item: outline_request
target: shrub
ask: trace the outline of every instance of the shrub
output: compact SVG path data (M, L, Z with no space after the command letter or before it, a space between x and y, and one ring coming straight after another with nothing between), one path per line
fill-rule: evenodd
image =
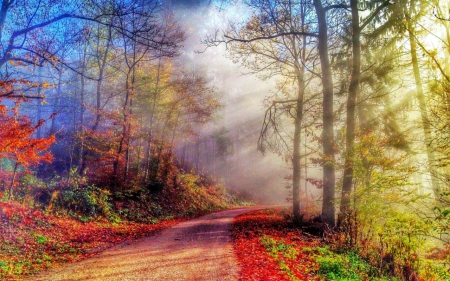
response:
M65 214L75 218L81 219L83 221L87 221L100 216L104 217L113 222L119 222L119 217L113 212L110 200L110 192L93 185L89 185L79 184L79 182L75 182L74 186L67 185L53 189L50 201L47 207L47 211L58 214Z

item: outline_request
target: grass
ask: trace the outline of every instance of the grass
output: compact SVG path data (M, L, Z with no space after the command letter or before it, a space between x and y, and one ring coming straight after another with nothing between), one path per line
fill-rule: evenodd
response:
M303 232L301 228L294 224L284 210L264 210L244 214L236 219L232 231L235 251L242 269L240 281L253 280L300 281L298 280L348 281L369 280L378 281L389 280L394 281L399 279L384 276L375 268L354 252L336 252L319 237Z

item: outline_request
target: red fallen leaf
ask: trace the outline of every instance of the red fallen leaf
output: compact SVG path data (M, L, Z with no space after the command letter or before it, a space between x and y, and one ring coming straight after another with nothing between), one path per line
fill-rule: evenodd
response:
M312 273L316 271L316 265L313 258L301 252L302 247L310 247L318 244L318 241L312 241L304 239L300 230L293 228L289 221L285 220L283 215L278 212L270 212L258 211L245 214L236 218L232 231L233 240L236 254L241 267L240 280L275 280L286 281L291 279L280 267L273 257L269 255L262 244L260 238L263 234L279 241L283 238L283 243L289 244L297 250L299 254L295 259L290 259L278 254L277 259L287 265L296 278L300 280L318 280L318 278Z
M13 211L13 209L9 206L5 205L7 206L3 206L2 208L2 212L5 213L6 217L6 218L10 219L12 215Z

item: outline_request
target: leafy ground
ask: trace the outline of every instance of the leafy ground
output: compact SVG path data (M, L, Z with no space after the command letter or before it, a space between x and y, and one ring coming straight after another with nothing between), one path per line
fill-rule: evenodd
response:
M5 190L4 186L0 185L0 280L20 280L30 275L35 274L59 263L76 261L93 255L109 247L129 239L150 235L156 231L172 226L182 220L245 203L234 196L227 193L224 187L211 180L191 172L187 173L180 169L173 163L172 158L168 157L167 162L156 170L157 174L144 186L121 187L122 191L111 189L108 185L96 186L85 177L77 176L75 169L69 180L44 182L33 176L24 177L13 190Z
M279 281L302 280L396 280L398 279L379 276L379 272L356 254L351 252L338 253L331 250L329 246L320 237L308 233L304 228L296 227L284 210L264 210L245 214L236 218L232 232L235 250L241 269L241 281L248 281L252 280L265 281L275 280Z
M77 220L46 215L39 211L33 210L14 203L0 203L0 236L3 240L0 244L0 280L21 280L26 276L46 269L58 263L71 262L86 258L123 241L149 235L157 231L172 226L183 219L171 219L152 224L147 224L126 222L115 224L105 221L82 222Z
M264 210L247 213L236 218L232 231L233 238L235 249L241 269L241 280L272 280L287 281L296 278L303 280L318 280L315 275L317 265L311 257L302 253L301 249L305 247L315 247L320 245L319 239L302 235L301 231L292 227L289 222L285 220L281 212L275 212L271 210Z

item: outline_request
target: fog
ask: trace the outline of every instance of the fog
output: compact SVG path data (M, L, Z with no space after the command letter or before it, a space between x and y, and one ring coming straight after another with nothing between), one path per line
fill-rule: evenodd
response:
M292 197L292 165L289 153L279 154L266 150L264 154L256 149L268 102L276 89L277 78L263 80L238 63L234 63L225 44L209 48L201 41L226 29L229 21L238 23L250 14L245 7L236 3L227 6L225 2L216 3L205 1L164 1L163 6L168 16L173 16L176 23L186 35L176 56L155 60L143 61L139 67L151 72L147 79L152 82L139 91L145 92L146 87L155 87L155 92L159 91L153 83L159 79L159 64L173 65L173 69L184 69L197 76L204 78L221 105L206 124L195 124L192 132L187 132L174 125L167 112L158 113L165 116L156 121L150 115L156 114L149 103L148 96L140 96L137 106L133 105L134 117L148 132L148 136L139 135L139 129L135 128L133 143L134 149L130 158L135 159L142 166L148 166L142 151L150 151L150 134L164 136L168 142L172 138L176 161L186 170L192 169L206 177L210 177L223 184L226 188L247 198L263 203L284 203ZM84 143L85 139L104 142L105 151L98 155L110 167L113 161L106 149L115 150L113 136L107 133L118 132L127 107L123 90L125 78L123 70L127 66L119 57L124 55L121 43L108 43L106 39L96 35L96 27L87 32L86 37L69 47L61 55L64 62L60 69L49 64L35 65L22 70L21 75L38 84L45 83L48 87L31 88L27 93L36 97L22 105L21 110L36 122L45 121L36 131L37 138L56 134L57 141L52 147L54 171L45 171L45 176L67 176L74 167L80 167L87 155L83 150L100 143ZM321 168L308 163L307 172L303 161L302 174L312 178L321 178ZM305 190L316 199L320 199L320 191L303 179L301 191ZM288 118L287 142L292 143L293 120ZM100 69L104 50L106 70L102 78ZM92 158L92 177L96 178L95 169L96 161ZM102 119L99 128L95 128L96 118ZM165 107L164 97L160 95L161 107ZM177 75L175 70L172 74L175 80ZM123 116L113 115L122 111ZM135 169L142 172L138 164ZM167 72L172 72L169 65Z
M340 244L329 248L361 252L364 261L372 261L377 272L384 268L390 277L426 279L408 274L423 264L421 258L437 254L436 247L449 243L450 217L450 63L448 5L419 1L278 1L244 1L251 9L237 1L181 0L43 1L11 1L11 8L3 7L4 20L0 22L0 128L0 196L4 202L13 201L43 210L55 207L54 211L83 220L98 216L84 207L101 210L106 219L114 209L119 217L138 222L142 218L169 218L241 203L232 194L260 203L292 203L292 218L297 222L312 221L314 229L321 223L324 235L335 233L328 240Z
M208 36L212 36L216 31L225 29L229 21L240 21L246 16L245 7L232 7L228 10L210 3L182 1L172 1L170 4L175 12L176 19L185 29L187 38L182 49L182 53L178 60L193 69L204 71L207 75L221 100L222 106L215 118L214 122L204 129L198 139L206 139L219 131L226 133L222 136L230 141L230 150L224 157L220 156L200 154L200 157L190 156L191 166L195 166L194 162L200 162L198 169L226 184L227 188L235 190L247 197L265 203L285 203L290 200L292 194L290 177L292 173L290 161L284 161L281 156L268 151L264 153L257 150L257 144L266 109L264 105L264 99L271 95L275 89L276 79L262 80L255 74L250 73L248 69L232 61L229 57L225 44L214 47L208 47L201 42ZM314 194L316 200L319 190L302 180L303 189L306 183L309 194ZM316 176L320 178L320 169L316 168L308 171L309 176ZM182 144L177 147L178 154L182 154L183 148L186 144Z

